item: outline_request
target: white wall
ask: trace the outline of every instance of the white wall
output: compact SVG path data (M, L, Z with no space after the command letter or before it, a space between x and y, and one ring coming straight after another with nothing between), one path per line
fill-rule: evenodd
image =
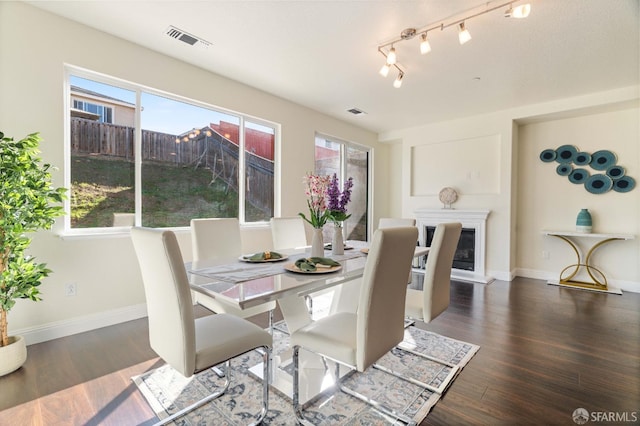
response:
M571 184L559 178L554 167L539 160L540 150L573 144L586 151L609 149L617 154L621 165L640 183L639 130L640 126L639 87L630 87L601 93L597 93L473 117L394 131L379 135L382 141L402 141L402 160L392 163L392 170L403 170L403 180L398 190L402 195L402 216L413 216L417 208L442 208L438 198L438 188L454 186L460 197L453 207L457 209L491 209L487 225L487 274L506 281L517 275L545 279L556 278L562 268L573 261L570 249L563 246L561 241L550 241L541 235L542 229L574 230L577 212L582 208L589 208L594 214L595 232L636 234L637 240L613 243L597 252L592 261L606 272L611 284L630 291L640 291L640 186L627 194L611 193L596 195L586 192L583 187ZM542 250L550 252L549 260L542 259ZM494 181L496 177L500 180L497 189ZM428 166L428 171L416 169Z
M45 141L41 147L44 160L61 169L54 177L56 186L63 186L64 146L63 65L67 63L119 78L276 122L282 124L281 169L281 216L295 215L306 208L302 184L303 174L314 169L314 137L316 132L327 134L374 148L374 189L375 215L387 215L387 185L376 185L388 168L386 161L387 146L377 142L377 135L277 97L170 58L158 53L32 7L22 2L0 2L0 126L6 135L18 138L35 131L40 131ZM9 314L9 331L27 333L29 343L54 337L63 330L81 331L91 327L144 315L144 293L129 235L70 239L59 238L63 221L58 221L52 232L35 234L32 252L55 272L41 286L44 300L40 302L20 301ZM268 229L253 229L244 234L258 243L268 240ZM64 283L77 282L77 297L64 297ZM190 256L189 235L179 235L186 257Z

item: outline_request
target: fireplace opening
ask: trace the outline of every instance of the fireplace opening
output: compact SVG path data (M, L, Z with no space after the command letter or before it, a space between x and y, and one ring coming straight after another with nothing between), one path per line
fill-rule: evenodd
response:
M475 271L475 228L462 228L462 230L453 261L452 268L467 271ZM432 242L436 226L425 226L425 246L430 246ZM420 265L423 269L426 264L426 259L428 255L426 255Z

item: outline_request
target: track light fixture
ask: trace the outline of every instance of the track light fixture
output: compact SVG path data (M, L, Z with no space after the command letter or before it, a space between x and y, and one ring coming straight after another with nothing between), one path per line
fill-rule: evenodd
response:
M439 29L442 31L446 28L457 26L459 30L458 35L460 44L464 44L472 39L469 32L466 28L466 22L474 18L502 8L507 7L504 13L504 17L521 18L526 18L530 13L532 7L528 3L519 5L515 7L513 5L521 0L501 1L490 1L485 4L475 8L475 10L465 15L459 14L445 20L439 21L418 29L414 28L408 28L402 31L400 36L378 46L378 50L385 58L385 63L379 72L383 77L387 77L392 66L398 70L398 75L393 84L394 87L399 88L402 84L405 72L398 62L398 56L394 44L412 39L420 33L420 53L424 55L432 50L427 34L432 30Z
M386 63L382 66L382 67L379 72L383 77L387 77L389 73L390 69L390 65Z
M388 54L386 59L386 63L389 65L392 65L396 63L397 59L395 48L392 46Z
M466 43L471 40L471 36L469 32L466 28L464 22L459 23L459 34L458 32L459 43L462 45Z
M420 53L424 55L425 54L430 52L431 51L431 47L427 37L427 33L426 32L422 34L422 40L420 44Z
M393 86L396 88L400 88L402 84L403 76L404 78L404 73L401 71L400 71L397 77L394 81Z
M528 17L530 13L531 8L530 4L523 4L513 8L511 4L508 9L505 12L505 17L510 17L517 18L519 19Z

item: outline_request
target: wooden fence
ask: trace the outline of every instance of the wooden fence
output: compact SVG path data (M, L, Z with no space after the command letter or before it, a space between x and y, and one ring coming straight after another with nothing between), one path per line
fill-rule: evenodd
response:
M197 137L186 142L176 143L176 135L142 130L142 160L182 166L204 167L212 172L212 182L220 178L231 188L238 191L238 176L239 146L215 132L209 137L203 130ZM114 157L133 162L134 156L134 128L71 117L71 155L96 155ZM245 152L246 180L246 193L247 201L257 208L271 215L273 211L274 165L273 161Z

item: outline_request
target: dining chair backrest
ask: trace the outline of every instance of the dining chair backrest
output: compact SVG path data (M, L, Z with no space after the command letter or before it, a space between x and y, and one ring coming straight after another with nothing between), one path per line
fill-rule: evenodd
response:
M190 223L191 227L191 232L193 256L194 261L210 258L231 257L240 256L242 253L242 247L240 227L239 222L237 218L202 218L200 219L192 219Z
M380 218L379 221L378 228L402 227L411 226L416 226L416 218Z
M417 227L401 227L375 230L362 278L357 316L356 368L362 372L403 340L404 332L405 302L407 286L406 273L411 264L418 235Z
M303 247L308 245L306 235L305 227L303 219L298 216L293 217L275 217L271 218L270 223L273 241L274 250L283 249Z
M446 310L450 302L450 288L451 272L454 256L456 251L462 228L461 223L455 222L451 223L441 223L436 226L432 240L425 267L423 290L423 321L429 322Z
M394 227L416 227L416 218L380 218L379 220L378 229L382 229ZM407 282L411 283L413 278L411 264L409 268ZM417 245L417 238L416 243Z
M130 226L134 226L135 222L135 213L113 213L113 218L112 225L113 227Z
M141 270L147 305L147 311L149 326L149 339L151 347L160 357L186 377L192 376L195 368L195 330L193 306L188 280L183 260L175 234L171 231L146 228L133 228L131 234L135 250Z

